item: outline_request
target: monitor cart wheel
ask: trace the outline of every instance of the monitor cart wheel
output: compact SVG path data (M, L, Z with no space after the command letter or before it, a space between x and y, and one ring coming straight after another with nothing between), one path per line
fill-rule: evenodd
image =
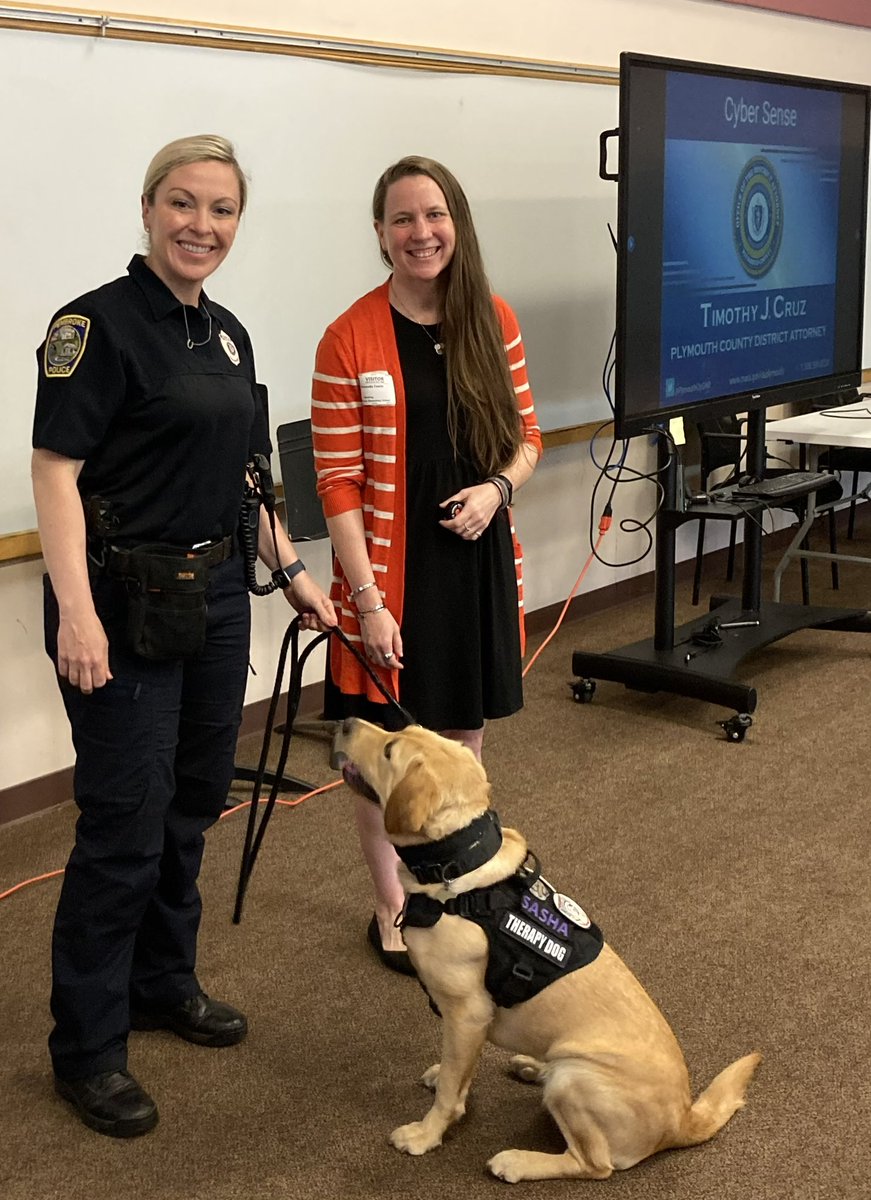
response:
M570 684L573 698L576 703L591 703L595 694L596 688L596 684L595 680L588 678L582 678Z
M728 720L717 722L724 729L726 740L732 742L743 742L747 731L752 725L752 717L747 713L737 713Z

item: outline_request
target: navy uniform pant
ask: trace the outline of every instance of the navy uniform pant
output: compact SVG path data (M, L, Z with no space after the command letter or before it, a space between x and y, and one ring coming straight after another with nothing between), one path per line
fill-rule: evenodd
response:
M157 1008L174 1005L199 992L194 966L201 905L197 883L206 829L220 817L230 785L246 680L250 638L250 613L241 555L235 555L209 572L207 643L200 655L186 661L151 662L126 649L126 597L122 583L100 576L92 583L96 608L109 638L111 681L88 696L59 679L76 751L74 787L79 813L74 847L66 868L53 931L51 1011L56 1023L48 1041L56 1075L67 1080L126 1068L130 1007ZM46 649L56 665L58 614L56 599L46 576Z

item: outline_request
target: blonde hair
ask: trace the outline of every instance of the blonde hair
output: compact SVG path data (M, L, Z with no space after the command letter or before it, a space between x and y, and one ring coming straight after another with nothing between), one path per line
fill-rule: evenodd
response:
M387 191L392 184L408 176L424 175L432 179L443 193L455 229L455 250L445 273L446 283L442 331L447 365L449 433L456 452L458 428L463 428L474 463L485 477L505 469L514 460L523 441L523 431L507 359L501 325L496 314L468 201L458 180L440 162L420 156L406 156L387 169L378 180L373 197L373 216L380 224L384 222ZM386 266L393 268L392 262L382 246L381 254Z
M203 134L176 139L159 150L148 166L143 185L143 194L149 205L154 203L156 190L164 179L176 168L203 161L217 161L226 163L234 169L239 186L240 200L239 217L244 211L247 200L247 180L237 159L232 143L219 135Z

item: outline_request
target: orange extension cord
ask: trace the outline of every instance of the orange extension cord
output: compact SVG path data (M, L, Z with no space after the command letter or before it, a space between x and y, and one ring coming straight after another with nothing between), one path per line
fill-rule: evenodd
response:
M612 518L610 514L601 518L599 524L599 536L595 545L578 576L553 628L524 667L522 674L524 678L542 652L557 633L564 619L569 606L595 557L603 539L611 525ZM0 902L23 889L33 884L64 875L64 869L59 869L23 881L0 893ZM290 808L298 806L313 797L341 786L344 781L340 779L315 789L293 800L276 800L277 805ZM231 808L224 810L218 820L222 820L242 810L250 807L251 801L244 801ZM258 803L267 803L269 798L261 798Z

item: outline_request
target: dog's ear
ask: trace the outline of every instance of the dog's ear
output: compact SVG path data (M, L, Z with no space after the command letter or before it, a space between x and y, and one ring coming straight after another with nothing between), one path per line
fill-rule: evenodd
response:
M398 782L388 797L384 811L385 830L390 835L419 833L430 816L438 806L440 793L436 780L421 759L414 759L402 779Z

